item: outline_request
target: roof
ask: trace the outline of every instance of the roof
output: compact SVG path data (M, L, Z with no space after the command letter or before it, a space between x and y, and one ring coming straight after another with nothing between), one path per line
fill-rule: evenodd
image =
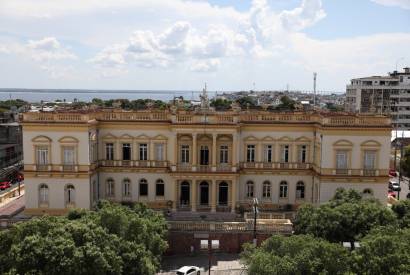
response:
M397 138L396 137L393 141L392 139L391 145L394 146L396 145L396 142L400 142L401 145L403 145L403 147L406 147L410 145L410 138L408 137L401 137Z

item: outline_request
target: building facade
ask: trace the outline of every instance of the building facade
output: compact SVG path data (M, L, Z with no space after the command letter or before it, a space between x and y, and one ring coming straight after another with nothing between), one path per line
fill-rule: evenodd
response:
M346 95L345 110L351 112L368 113L387 114L391 115L393 126L403 130L410 130L410 68L404 68L404 72L399 72L395 71L386 76L374 76L362 78L352 79L351 84L346 86Z
M73 207L90 209L100 198L120 202L144 202L154 209L169 209L173 211L226 211L235 212L241 205L248 208L254 197L258 198L263 210L275 210L307 203L319 204L328 201L339 187L352 188L385 202L387 189L389 163L391 120L385 116L341 115L314 113L277 113L257 111L243 111L215 112L210 110L198 111L163 111L155 110L132 112L117 110L104 110L85 113L23 113L23 130L26 212L33 214L47 213L60 214Z

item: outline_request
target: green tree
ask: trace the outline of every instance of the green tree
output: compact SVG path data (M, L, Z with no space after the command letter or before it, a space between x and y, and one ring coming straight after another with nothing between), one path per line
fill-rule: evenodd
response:
M212 99L210 105L216 109L217 111L222 110L229 110L231 107L232 102L229 100L224 99L220 98L216 98L218 99Z
M249 107L255 107L257 104L257 102L255 98L250 96L245 96L238 98L236 101L240 106L243 109L245 109Z
M0 232L0 273L23 274L155 274L160 265L160 257L165 250L167 245L164 239L166 232L166 224L163 217L140 205L130 207L122 206L106 202L100 202L97 211L74 210L66 217L50 217L46 216L33 219L27 222L17 224L8 230Z
M396 224L396 218L393 212L388 208L376 200L372 199L363 199L356 191L350 190L346 191L338 190L334 198L328 202L318 207L314 207L310 205L305 205L298 209L294 223L295 234L311 234L316 237L320 237L332 242L355 241L366 235L373 227Z
M295 106L296 102L287 96L285 95L280 98L281 102L278 106L277 108L283 110L289 110L293 111L295 108Z
M409 274L410 270L410 229L399 229L392 227L386 227L373 230L365 237L360 242L360 248L355 250L352 255L354 261L353 270L355 274L369 274L367 275L378 274L386 275L395 274Z
M406 146L408 147L404 148L404 152L403 157L402 157L400 162L402 174L407 175L405 176L410 176L410 146Z
M91 102L93 104L98 106L102 106L100 107L104 106L104 100L103 100L99 98L93 98Z
M408 200L401 200L396 204L393 205L392 208L397 217L400 227L405 228L410 228L410 199L406 199Z
M274 236L265 241L258 249L249 244L244 246L244 251L241 255L242 259L248 267L249 274L263 275L268 274L278 274L282 275L291 274L345 274L349 272L351 266L349 256L349 252L339 244L330 243L322 239L315 238L307 235L295 235L290 237L278 236Z

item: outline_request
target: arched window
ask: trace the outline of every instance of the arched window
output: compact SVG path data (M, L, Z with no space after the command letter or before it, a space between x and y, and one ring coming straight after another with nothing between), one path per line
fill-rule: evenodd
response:
M219 184L218 199L218 204L221 205L226 206L228 203L228 183L227 183L224 181Z
M165 194L164 181L162 179L158 179L156 182L156 196L164 196Z
M47 185L45 184L41 184L39 187L39 203L42 204L48 204L49 202L49 189Z
M129 179L128 178L123 180L123 196L126 197L130 197L131 195L131 183Z
M296 199L304 199L305 197L305 186L304 182L300 181L299 181L296 186Z
M271 196L271 183L269 181L265 181L263 184L263 198L270 198Z
M110 178L110 179L107 180L106 185L106 196L109 197L114 197L115 195L115 184L114 180Z
M139 192L140 196L148 196L148 184L146 179L141 179L139 183Z
M253 198L254 194L254 183L252 181L248 181L246 185L246 193L248 198Z
M282 181L280 184L279 197L282 198L287 198L288 196L288 183L286 181Z
M70 184L66 186L66 204L74 204L75 202L75 189L73 185Z

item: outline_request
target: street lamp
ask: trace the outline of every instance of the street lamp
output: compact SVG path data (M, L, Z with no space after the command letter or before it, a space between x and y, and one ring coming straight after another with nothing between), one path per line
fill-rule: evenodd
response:
M258 200L257 198L253 198L253 204L254 220L253 239L253 243L256 247L257 246L257 242L256 227L257 220L258 208Z

